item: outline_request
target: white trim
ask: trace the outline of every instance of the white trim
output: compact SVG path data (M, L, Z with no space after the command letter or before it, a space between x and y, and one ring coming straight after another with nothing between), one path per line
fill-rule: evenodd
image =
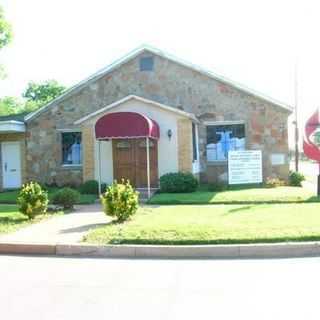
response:
M133 99L143 103L150 104L152 105L160 108L180 115L189 118L195 122L199 122L197 118L192 114L160 103L138 96L134 95L129 95L119 100L88 115L74 122L75 126L81 124L89 119L118 106L128 101Z
M74 132L75 133L81 132L83 131L79 128L71 129L66 128L68 129L55 129L59 132L64 133L68 133L72 132L70 133Z
M143 45L132 51L128 54L117 60L113 63L95 73L89 77L78 83L67 90L64 93L36 111L29 114L25 117L25 121L29 121L54 104L59 102L70 95L77 90L79 90L89 83L94 81L104 76L137 56L145 51L149 52L162 57L169 60L188 68L196 71L209 77L229 85L251 95L255 96L274 105L285 109L288 111L292 112L293 108L289 105L276 100L236 82L229 79L225 77L212 72L176 57L163 51L147 45Z
M241 120L236 120L234 121L205 121L202 123L206 126L210 126L210 125L214 126L223 125L231 125L242 124L246 124L245 121Z
M22 133L26 131L26 128L24 123L19 121L11 120L7 121L0 121L0 132L7 132L5 133L15 132Z

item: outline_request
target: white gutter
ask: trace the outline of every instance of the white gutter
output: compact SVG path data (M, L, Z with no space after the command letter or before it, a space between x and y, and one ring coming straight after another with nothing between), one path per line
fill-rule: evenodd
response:
M10 120L6 121L0 121L0 133L24 133L26 130L25 124L22 122L13 120Z

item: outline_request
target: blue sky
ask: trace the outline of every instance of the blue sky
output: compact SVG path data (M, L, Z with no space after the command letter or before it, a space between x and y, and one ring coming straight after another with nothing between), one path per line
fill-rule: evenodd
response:
M251 1L247 0L237 1L198 1L194 2L165 0L160 1L84 0L27 0L0 0L14 29L14 38L12 44L0 53L0 62L6 66L8 78L0 83L0 97L8 95L20 95L29 80L56 79L69 87L140 45L146 43L164 50L184 59L226 76L249 87L290 104L294 104L294 64L298 60L300 116L302 123L314 108L319 107L320 93L318 82L320 47L318 36L320 22L318 18L319 6L316 1L281 1L267 0Z

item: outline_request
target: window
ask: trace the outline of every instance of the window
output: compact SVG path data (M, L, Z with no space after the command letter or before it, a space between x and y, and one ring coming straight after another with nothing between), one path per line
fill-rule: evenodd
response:
M154 60L153 57L141 57L140 60L140 71L153 71L154 64Z
M193 152L193 161L196 161L198 157L197 156L197 141L196 130L196 126L193 122L192 125L192 136Z
M80 165L82 162L82 148L81 133L79 132L65 132L63 133L62 134L62 159L63 165Z
M233 124L229 125L207 125L207 143L206 147L207 155L207 161L224 161L228 159L228 151L233 150L245 150L245 128L244 124Z

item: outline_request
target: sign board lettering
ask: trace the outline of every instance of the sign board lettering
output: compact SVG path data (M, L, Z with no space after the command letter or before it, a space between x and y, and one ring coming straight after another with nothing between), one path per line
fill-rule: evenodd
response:
M228 174L229 184L233 185L237 184L241 184L262 183L263 179L262 172L262 152L259 150L243 150L241 151L229 151L228 156Z

